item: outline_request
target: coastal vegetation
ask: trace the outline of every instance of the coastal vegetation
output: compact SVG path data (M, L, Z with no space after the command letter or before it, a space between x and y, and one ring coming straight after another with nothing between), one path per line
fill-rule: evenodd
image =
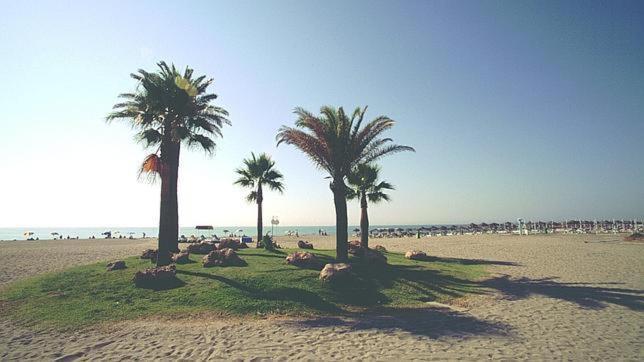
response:
M275 167L275 161L268 155L263 153L258 156L251 152L251 157L243 160L244 166L235 170L239 177L233 184L252 189L246 198L247 202L255 202L257 205L257 247L260 247L261 242L263 235L262 205L264 200L263 193L264 186L268 187L269 189L283 193L284 187L282 182L283 176Z
M145 157L140 170L142 174L161 178L159 230L158 246L159 252L157 266L170 264L169 252L178 252L178 207L177 192L180 152L182 143L189 147L198 147L211 154L215 148L214 138L222 136L221 128L229 123L227 110L212 104L218 95L207 92L213 81L205 76L193 77L193 70L187 67L182 74L174 65L169 65L163 61L158 64L158 72L150 72L140 69L130 76L138 82L136 92L118 95L123 101L114 105L114 110L107 118L108 122L117 119L128 120L137 133L137 137L147 148L153 148L154 152Z
M295 127L281 126L276 138L278 147L282 143L294 146L310 158L317 167L327 172L330 179L330 188L333 194L336 217L336 259L343 262L348 260L348 231L347 200L348 188L346 184L347 177L356 166L362 163L370 163L390 154L406 151L415 151L412 147L394 144L392 139L382 135L396 123L387 116L378 116L361 128L367 107L355 109L351 115L347 114L342 107L336 108L329 106L322 106L319 117L302 108L296 108L294 112L297 117Z
M294 250L280 250L272 252L261 249L243 249L236 252L247 264L243 266L203 268L199 256L190 254L190 263L176 265L176 279L153 290L135 287L131 280L134 273L150 267L149 261L134 257L126 259L127 269L106 272L104 263L96 263L38 276L13 283L0 292L0 305L5 315L19 321L44 327L73 328L108 321L115 321L151 316L176 316L184 314L209 312L226 315L322 315L377 311L386 313L405 308L424 307L428 301L444 302L479 290L480 286L475 281L486 275L483 265L456 259L435 258L430 261L407 260L399 253L386 253L388 265L376 269L363 262L362 258L351 257L352 277L341 283L324 283L318 279L319 270L304 269L285 264L286 254ZM314 250L314 255L324 263L332 262L334 252L330 250Z
M393 190L394 186L387 182L379 180L380 169L377 165L363 164L359 164L348 176L348 183L350 187L348 194L348 199L359 199L361 209L360 224L360 228L361 238L360 243L363 248L369 248L368 242L369 234L368 202L377 203L390 200L390 196L384 192L387 190Z

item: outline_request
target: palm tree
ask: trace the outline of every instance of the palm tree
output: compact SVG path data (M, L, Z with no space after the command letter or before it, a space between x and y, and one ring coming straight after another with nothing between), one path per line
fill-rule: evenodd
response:
M247 197L247 202L257 202L257 246L259 248L263 233L262 231L263 225L262 214L263 192L263 186L266 185L272 190L283 192L284 186L282 182L283 176L278 170L274 169L275 163L267 154L263 153L258 156L251 152L251 158L243 159L244 167L234 170L240 177L233 183L243 187L247 187L253 189Z
M367 107L361 108L356 108L351 116L347 115L342 107L338 108L323 106L320 111L320 116L315 116L311 113L301 108L296 108L294 112L297 116L295 127L281 126L276 137L278 146L282 143L293 145L308 156L318 167L328 172L331 181L330 186L334 196L334 203L336 214L336 258L340 261L348 261L347 243L348 239L347 210L347 197L348 189L345 183L345 179L352 169L361 163L368 163L390 154L403 151L415 151L411 147L393 144L392 139L381 137L384 132L393 127L395 122L387 116L379 116L361 128Z
M350 199L360 198L361 212L360 224L361 240L361 246L368 249L368 238L369 222L367 209L368 207L368 201L372 203L377 203L381 201L390 201L390 197L384 191L394 189L393 185L387 182L378 180L380 168L376 165L360 164L348 175L347 180L351 188L347 196Z
M172 251L178 251L178 209L177 194L178 172L181 144L202 148L208 153L213 153L215 146L214 138L221 135L221 129L224 124L230 124L227 111L212 104L218 95L206 92L213 80L202 76L193 79L193 70L187 67L182 75L173 65L169 66L164 62L159 62L157 72L150 72L140 69L130 76L138 82L136 92L118 95L123 101L114 105L114 112L108 115L107 120L122 119L129 120L132 126L137 132L137 138L148 147L155 147L154 152L145 158L140 170L140 175L147 174L153 181L158 175L161 180L158 252L157 266L170 264L169 254Z

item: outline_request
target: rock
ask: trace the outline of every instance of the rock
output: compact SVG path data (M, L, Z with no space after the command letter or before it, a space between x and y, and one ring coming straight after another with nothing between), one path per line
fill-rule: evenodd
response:
M386 248L384 246L380 245L376 245L373 249L382 253L383 253L387 252Z
M153 249L148 249L144 251L140 257L142 259L150 259L156 261L157 257L157 250Z
M371 249L367 249L362 256L362 259L368 263L371 264L378 266L382 266L387 265L387 258L383 254L376 250Z
M302 240L300 240L297 242L298 248L305 249L313 249L313 244L309 242Z
M221 239L219 243L218 249L222 250L227 248L235 250L239 250L239 249L247 247L248 246L236 239Z
M216 249L216 245L214 243L204 241L206 242L196 243L192 243L188 245L187 249L186 249L188 253L201 254L207 254L212 251Z
M204 256L202 260L204 267L219 266L224 266L243 265L244 261L239 257L233 249L229 248L223 248L225 249L211 251L208 255Z
M126 267L126 265L124 261L122 260L116 260L118 261L114 261L107 264L107 271L119 270L127 268Z
M341 263L331 264L331 263L325 265L321 271L319 277L320 280L327 282L332 282L338 280L345 279L350 276L351 272L351 266L345 263Z
M185 264L190 262L189 255L189 253L187 252L182 252L174 254L173 255L171 259L172 261L173 262L177 264Z
M365 252L365 248L363 248L358 240L353 240L348 242L348 253L354 255L358 256L362 256Z
M170 264L170 265L159 267L145 269L145 271L138 271L134 276L133 281L137 287L148 286L154 284L170 281L174 279L176 274L176 267L174 264Z
M427 254L424 252L416 250L411 250L413 251L407 251L405 254L405 258L413 260L427 260Z
M296 252L287 256L286 259L287 264L293 265L304 268L312 268L316 269L319 267L320 263L316 256L314 254L307 252Z

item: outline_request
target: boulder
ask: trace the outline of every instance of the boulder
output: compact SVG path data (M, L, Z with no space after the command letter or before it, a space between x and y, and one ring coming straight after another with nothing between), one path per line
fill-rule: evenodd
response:
M380 245L375 245L373 249L379 252L383 253L387 252L386 248L384 246Z
M236 239L221 239L219 243L218 249L222 250L227 248L235 250L239 250L239 249L247 247L248 246L244 243L243 243Z
M373 249L366 249L363 255L361 256L364 261L370 264L378 266L382 266L387 265L387 257L378 251Z
M345 279L350 276L351 272L351 265L344 263L339 263L333 264L329 263L331 264L326 264L319 274L319 279L326 282L333 282L333 281Z
M148 249L144 251L143 252L140 257L142 259L150 259L156 261L157 257L157 250L153 249Z
M212 251L216 249L216 245L214 243L210 242L202 242L200 243L192 243L188 245L187 249L186 249L188 253L201 254L207 254Z
M175 279L176 271L176 266L173 264L165 266L145 269L144 271L138 271L134 276L133 281L137 287L149 286L155 284L170 281Z
M348 253L354 255L358 256L362 256L365 252L365 248L363 248L358 240L353 240L348 242Z
M286 258L287 264L293 265L304 268L313 268L317 269L319 267L320 263L316 256L314 254L307 252L294 252L296 253L289 254Z
M179 253L173 254L171 259L172 261L173 262L177 264L185 264L190 262L189 255L189 253L184 251Z
M116 260L118 261L114 261L107 264L107 271L119 270L127 268L126 267L126 265L124 261L122 260Z
M202 260L204 267L219 266L224 266L243 265L244 261L239 257L233 249L229 248L223 248L225 249L211 251L208 255L204 256Z
M313 249L313 244L309 242L302 240L300 240L297 242L298 248L305 249Z
M416 250L411 250L413 251L407 251L405 254L405 258L413 260L427 260L427 255L425 252Z

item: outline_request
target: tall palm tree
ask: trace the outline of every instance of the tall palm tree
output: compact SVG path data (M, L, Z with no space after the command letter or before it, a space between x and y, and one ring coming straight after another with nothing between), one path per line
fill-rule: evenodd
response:
M207 89L212 83L214 79L208 79L204 76L193 78L193 70L187 67L182 74L173 65L169 66L163 61L158 64L159 71L150 72L140 69L130 76L138 82L136 92L118 95L123 101L114 105L114 110L107 118L108 122L115 119L129 120L132 126L137 132L137 138L148 147L154 147L154 152L145 158L140 170L140 174L148 174L153 180L158 176L161 180L158 255L157 266L170 264L169 252L178 250L178 209L177 194L178 172L181 144L201 148L211 154L215 147L214 137L222 137L221 130L224 124L230 124L227 111L212 104L218 95L207 93Z
M297 116L295 127L281 126L276 137L278 146L282 143L293 145L308 156L318 167L328 172L331 181L330 186L334 196L334 203L336 214L336 258L340 261L348 261L347 240L348 242L347 199L348 188L345 183L345 179L352 169L361 163L368 163L390 154L403 151L415 151L411 147L393 144L392 139L382 137L383 133L393 127L395 122L387 116L380 116L361 127L367 107L355 109L351 115L347 115L342 107L338 108L323 106L320 111L320 116L316 116L301 108L296 108L294 112Z
M274 169L275 163L270 156L265 153L260 154L258 158L254 153L251 153L251 158L243 159L244 167L234 170L240 177L233 183L243 187L247 187L253 189L246 198L248 202L256 202L257 206L257 247L260 247L260 243L263 235L262 205L263 201L263 186L266 185L271 189L283 193L284 187L282 182L283 176L278 170Z
M351 188L347 195L348 199L352 199L359 198L361 210L360 226L361 236L361 246L368 249L369 218L367 210L368 206L368 202L375 203L382 201L390 201L390 197L383 191L388 190L393 190L394 186L387 182L378 180L380 168L376 165L364 164L359 164L348 176L347 181Z

